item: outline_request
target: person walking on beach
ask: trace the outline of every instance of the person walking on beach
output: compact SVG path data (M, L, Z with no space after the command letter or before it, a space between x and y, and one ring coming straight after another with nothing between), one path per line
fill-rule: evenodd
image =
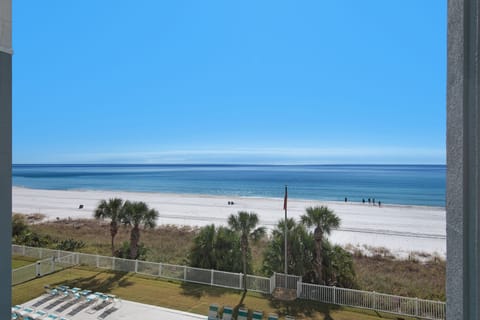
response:
M381 204L381 201L378 201L378 205L380 208Z
M362 198L362 203L365 204L365 200L366 199Z
M345 202L347 202L347 197L345 197Z
M371 200L372 199L368 198L368 202L370 205L371 201Z

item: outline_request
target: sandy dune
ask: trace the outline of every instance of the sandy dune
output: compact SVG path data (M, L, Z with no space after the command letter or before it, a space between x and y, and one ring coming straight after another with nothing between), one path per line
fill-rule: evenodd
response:
M94 209L100 200L115 197L136 201L144 201L160 212L159 224L168 224L201 226L212 223L225 225L228 216L241 210L256 212L259 216L261 224L271 228L284 217L283 199L277 198L230 197L220 196L181 194L102 191L73 191L39 190L13 187L13 211L21 213L43 213L50 219L63 218L91 218ZM288 199L288 216L298 219L308 206L327 205L342 219L341 228L333 232L330 238L333 242L344 245L350 244L357 246L385 247L400 256L406 256L411 252L424 252L446 257L446 236L445 209L437 207L386 205L381 207L359 203L330 202L311 200ZM228 201L234 201L235 205L228 205ZM84 205L84 209L79 209L80 204Z

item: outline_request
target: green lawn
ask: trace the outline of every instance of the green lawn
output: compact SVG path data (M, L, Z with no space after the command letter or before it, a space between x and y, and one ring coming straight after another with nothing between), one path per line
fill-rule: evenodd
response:
M12 287L13 304L23 303L36 297L44 292L44 285L57 285L62 284L115 294L123 299L206 315L211 303L234 306L238 305L242 298L242 293L236 290L200 285L172 282L138 275L84 268L71 268ZM298 319L317 319L340 320L348 319L363 320L377 319L383 317L393 319L399 318L386 314L380 315L371 311L356 310L302 300L286 303L273 300L270 296L253 293L248 293L243 300L244 306L250 309L261 310L266 314L274 312L282 316L286 314L294 315Z
M31 258L23 257L13 257L12 260L12 269L16 269L21 267L35 263L36 260Z

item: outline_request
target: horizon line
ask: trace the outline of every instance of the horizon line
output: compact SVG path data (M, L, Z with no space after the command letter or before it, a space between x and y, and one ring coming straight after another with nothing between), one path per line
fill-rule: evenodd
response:
M283 163L285 164L277 163L218 163L214 162L210 163L200 163L196 162L176 163L123 163L119 162L115 163L97 162L73 163L54 163L40 162L38 163L12 163L12 166L19 165L55 165L60 166L64 165L68 166L83 165L101 165L106 166L110 165L123 166L176 166L184 165L199 166L276 166L353 166L351 165L358 166L446 166L446 163Z

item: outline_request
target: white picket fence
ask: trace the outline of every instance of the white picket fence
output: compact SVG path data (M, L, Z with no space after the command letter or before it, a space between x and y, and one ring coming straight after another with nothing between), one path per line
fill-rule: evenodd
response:
M39 260L34 263L12 270L12 285L16 285L33 279L39 277L61 270L74 265L76 259L75 254L70 252L70 254L66 255L60 254L59 257L53 256L40 260Z
M243 289L243 274L161 263L126 259L82 253L74 253L66 251L12 245L12 254L40 259L42 268L39 275L38 268L28 266L17 269L12 273L12 279L31 279L71 265L81 265L110 270L125 272L130 272L162 278L235 289ZM271 294L276 287L296 289L298 298L332 304L361 308L407 316L412 316L427 319L446 319L446 307L445 302L419 299L358 290L303 283L301 277L276 273L270 278L251 275L247 275L247 290L267 294ZM14 284L19 283L13 280Z

